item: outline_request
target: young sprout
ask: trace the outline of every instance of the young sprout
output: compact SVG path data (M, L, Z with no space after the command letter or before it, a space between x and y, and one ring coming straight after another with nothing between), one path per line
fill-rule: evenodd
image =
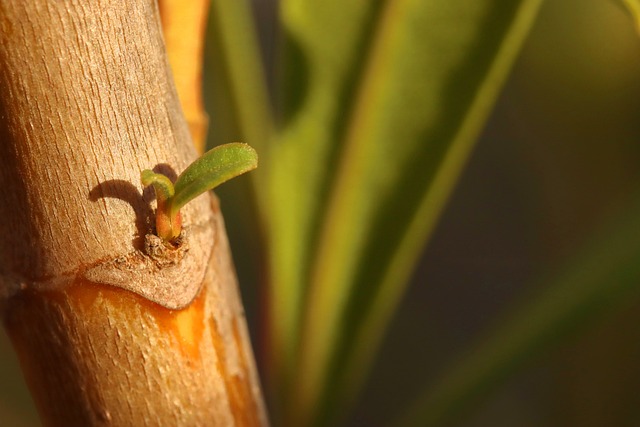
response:
M150 170L144 170L141 174L141 181L144 186L154 185L157 201L156 222L156 234L167 242L171 242L180 235L182 225L180 210L184 205L199 195L237 176L256 168L258 161L256 151L245 143L231 143L218 146L210 150L186 168L173 184L165 175L156 173Z

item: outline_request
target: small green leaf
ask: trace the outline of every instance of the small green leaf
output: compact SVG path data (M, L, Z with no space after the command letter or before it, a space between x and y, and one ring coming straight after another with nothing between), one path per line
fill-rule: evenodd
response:
M190 165L178 178L175 184L175 194L171 202L170 213L172 217L187 203L199 195L233 178L256 168L258 160L256 151L247 144L239 143L231 143L215 147L207 152L201 157Z
M230 179L253 169L257 168L257 155L254 149L245 144L239 143L220 145L209 151L190 165L178 178L174 186L167 177L149 170L144 170L141 174L141 181L144 186L153 185L156 192L158 203L156 214L156 234L166 241L171 241L180 235L181 227L181 220L180 209L187 203L199 195L213 188Z
M141 172L141 183L145 186L153 185L158 200L166 201L170 199L174 196L174 187L172 182L165 175L159 174L147 169Z

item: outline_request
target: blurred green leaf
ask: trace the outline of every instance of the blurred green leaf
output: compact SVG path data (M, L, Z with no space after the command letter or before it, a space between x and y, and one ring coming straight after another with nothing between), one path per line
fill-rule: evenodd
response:
M417 260L432 232L473 148L476 139L493 107L495 100L544 0L525 0L518 2L491 1L478 8L474 17L460 5L458 11L467 21L470 31L476 31L473 45L468 44L471 39L451 39L460 51L462 63L448 62L449 53L441 61L441 87L433 89L435 97L421 100L426 103L439 99L444 105L439 106L441 116L426 124L416 119L416 127L406 138L415 138L413 146L405 145L405 156L396 164L398 176L386 187L388 199L375 198L379 190L369 192L369 200L374 200L375 213L367 236L359 250L363 251L352 279L354 288L351 292L349 305L343 316L345 327L339 349L332 360L334 371L328 380L345 387L347 400L355 394L372 362L387 325L403 294ZM395 120L391 116L382 131L368 146L391 139L396 125L400 123L397 135L407 130L403 122L403 114L398 107ZM370 162L370 168L388 169L391 163L385 150L378 150L377 162ZM453 27L459 26L461 18L450 15ZM399 83L410 94L412 85ZM423 63L424 68L416 70L416 77L430 65ZM446 12L453 7L451 2L441 8ZM440 42L448 37L445 30L441 35ZM394 99L402 103L402 94ZM328 396L340 396L327 390ZM438 17L429 18L437 23Z
M216 93L208 98L214 108L212 122L218 126L211 130L214 140L219 143L227 143L239 139L255 148L261 157L265 153L272 131L272 117L268 97L264 68L261 61L256 32L248 0L212 0L207 39L208 43L206 59L208 68L214 68L215 72L210 77L215 81L213 90L225 93ZM227 131L226 135L229 139L220 140L215 137L221 131ZM239 134L230 136L228 127L233 127Z
M36 426L40 425L34 403L27 388L19 362L4 329L0 330L0 425L20 427L25 426Z
M261 208L265 203L266 192L256 188L270 164L268 160L269 147L273 134L272 108L269 99L266 66L262 64L258 41L258 31L253 18L250 0L212 0L207 29L203 84L206 109L210 116L207 144L209 148L235 141L244 142L254 147L260 158L260 167L253 173L239 177L218 188L216 192L220 199L238 278L242 288L243 302L250 326L256 327L259 311L256 300L267 293L263 290L266 280L259 266L264 265L263 254L264 220ZM260 358L260 347L254 342L255 355Z
M320 227L319 241L309 240L309 234L292 236L296 243L317 246L312 262L298 257L301 268L309 268L310 288L306 299L299 364L295 368L297 382L292 393L295 425L304 425L312 420L320 424L329 423L339 407L357 390L387 323L401 296L413 266L467 158L512 63L540 5L540 0L423 2L418 0L386 1L375 14L369 14L371 39L357 77L349 82L357 87L347 102L346 115L331 127L317 128L326 121L314 117L299 126L326 148L338 143L337 174L324 180L331 186L326 206L308 204L307 217L323 216L308 223ZM295 185L306 184L304 176L316 178L332 169L334 158L327 155L314 157L302 152L305 148L302 143L292 147L291 164L304 156L317 162L313 172L280 170ZM328 53L336 43L333 30L321 37L308 21L298 17L296 30L302 34L300 45L304 47L319 45ZM333 13L334 18L342 13L341 7L332 8L323 4L323 14ZM280 241L290 253L289 262L295 259L295 245ZM284 194L284 178L273 187ZM330 64L315 64L325 70ZM304 278L304 269L294 277ZM304 8L305 13L322 13ZM326 98L325 91L315 96ZM310 103L314 96L312 91L308 96ZM308 192L317 198L317 190Z
M636 30L640 35L640 0L621 0L622 2L627 8L633 17L636 28Z
M337 0L314 2L295 0L284 0L280 2L281 40L278 86L278 102L280 109L278 136L270 152L272 163L268 169L269 178L264 182L268 203L267 208L269 224L269 261L272 285L270 299L270 364L280 388L280 393L287 405L292 403L284 390L295 369L294 354L298 344L302 308L308 280L308 273L328 192L335 170L336 157L342 141L346 119L349 115L355 85L358 81L374 17L381 5L381 1Z
M525 303L496 322L497 327L477 342L476 346L436 384L429 387L422 397L415 402L404 419L393 425L416 426L438 426L468 412L469 407L483 398L500 385L515 371L553 345L561 343L569 335L583 329L598 318L640 298L640 195L636 195L633 205L620 217L614 219L558 274L546 282L544 289L537 297L524 299Z
M265 203L266 192L257 190L258 185L270 164L268 160L269 144L273 136L273 115L268 93L265 67L262 62L258 42L258 35L249 0L212 0L208 23L203 84L206 108L210 115L210 125L206 143L210 147L237 141L247 143L255 149L260 159L261 167L247 177L241 177L216 191L224 201L221 207L228 221L227 226L231 235L236 238L231 241L239 278L254 290L262 280L256 273L260 249L258 243L264 231L263 207ZM249 277L253 280L242 280Z

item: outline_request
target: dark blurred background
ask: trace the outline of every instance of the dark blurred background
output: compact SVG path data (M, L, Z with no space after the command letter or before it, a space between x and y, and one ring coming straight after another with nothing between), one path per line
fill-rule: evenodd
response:
M467 348L504 310L527 295L584 244L598 226L617 213L640 188L640 36L635 33L631 20L618 0L547 0L455 193L415 273L409 291L393 323L366 388L349 426L387 426L406 406L407 402L464 354ZM593 326L537 359L456 425L465 427L558 426L640 426L640 301L631 301L617 313L598 320ZM2 330L0 342L0 426L38 425L15 360ZM267 62L273 60L274 8L272 0L254 0ZM247 259L237 260L252 331L258 330L256 274L245 267ZM239 227L232 212L226 216L236 257L252 244L249 233ZM226 195L221 191L223 206Z

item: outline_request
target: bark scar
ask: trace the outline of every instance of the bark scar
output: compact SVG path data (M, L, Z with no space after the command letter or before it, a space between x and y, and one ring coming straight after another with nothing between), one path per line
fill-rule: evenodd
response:
M136 238L132 241L133 251L107 259L103 259L89 266L85 266L78 275L92 282L119 287L133 292L164 307L177 310L188 306L195 298L199 292L214 245L216 212L219 216L219 206L215 197L211 198L212 209L208 211L205 218L201 217L204 212L200 210L196 223L189 220L195 214L187 209L183 212L184 227L177 243L169 247L157 236L152 234L153 210L150 202L153 197L153 192L149 186L141 192L131 183L121 180L110 180L99 184L90 192L90 200L95 201L101 198L117 198L130 204L136 213L136 227L138 231ZM152 170L171 176L175 182L175 172L167 164L159 164Z
M186 227L182 242L177 248L167 248L156 235L147 234L145 245L145 252L138 250L96 264L85 270L84 278L93 282L119 287L136 293L149 300L169 309L181 309L189 305L198 294L213 250L215 237L212 217L206 224Z

